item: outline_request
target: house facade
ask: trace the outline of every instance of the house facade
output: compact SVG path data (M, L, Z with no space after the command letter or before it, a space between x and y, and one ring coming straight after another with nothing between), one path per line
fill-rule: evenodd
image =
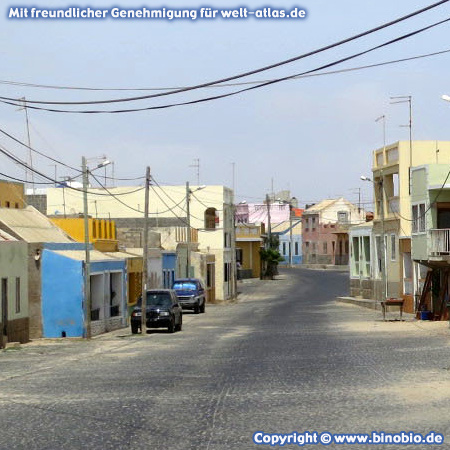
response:
M224 300L236 296L236 265L235 252L233 191L223 186L166 186L162 187L152 186L149 200L151 227L178 226L198 230L198 251L208 254L213 254L215 258L214 290L217 299ZM88 208L91 215L97 206L97 216L102 217L110 217L115 220L117 227L117 235L120 241L121 228L125 229L129 237L132 232L135 238L142 233L143 228L145 195L144 189L136 189L136 187L119 187L107 189L111 195L103 196L103 189L88 189ZM65 190L64 198L61 188L52 188L47 190L49 210L48 215L65 209L77 213L83 212L83 200L80 192ZM187 209L187 201L189 197L190 213L188 222ZM194 276L194 267L190 266L190 274Z
M419 291L414 287L413 278L414 278L411 242L413 215L411 192L412 186L411 176L413 172L410 168L430 164L448 161L450 156L450 141L400 141L374 151L373 156L373 178L375 205L375 211L373 232L375 240L376 264L374 275L374 298L381 299L386 295L387 298L403 298L405 302L405 311L411 313L417 310ZM387 268L383 277L383 267Z
M446 304L449 297L450 269L450 164L429 164L429 165L417 166L412 169L411 178L412 187L411 192L412 236L411 243L413 266L414 282L413 289L416 301L416 309L420 311L430 311L435 319L448 319Z
M312 265L326 265L347 266L349 263L349 239L348 232L351 226L365 222L365 212L356 206L343 198L338 199L324 200L305 209L302 219L303 225L303 264Z

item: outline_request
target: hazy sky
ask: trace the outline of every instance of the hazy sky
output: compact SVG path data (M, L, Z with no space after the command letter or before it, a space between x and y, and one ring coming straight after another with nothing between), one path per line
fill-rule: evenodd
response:
M81 167L81 156L92 157L104 155L115 162L115 175L121 177L145 175L145 165L150 165L154 177L159 183L184 184L187 180L196 183L196 168L190 167L196 158L200 158L200 184L232 184L232 163L235 163L235 181L238 200L257 201L271 190L272 181L275 190L290 189L302 204L340 195L355 201L360 187L365 201L369 199L370 184L359 181L360 174L370 174L372 150L383 145L383 128L375 119L385 113L387 120L387 142L408 139L408 111L407 104L390 105L392 95L413 95L413 139L430 140L450 140L450 104L440 100L441 94L450 93L450 53L439 56L366 70L288 81L213 102L164 110L126 114L84 115L62 114L29 110L31 140L34 147L72 166ZM431 0L369 1L346 0L338 2L329 0L277 1L271 7L290 9L296 6L306 9L308 18L293 20L158 20L13 20L6 17L11 6L58 8L72 6L87 7L84 3L39 0L34 2L1 2L0 24L2 81L103 88L154 88L188 86L237 74L293 57L364 31L431 4ZM418 17L349 44L280 68L252 76L249 80L265 80L303 72L361 51L450 16L450 2ZM427 32L337 66L331 70L361 66L450 49L449 26L448 22ZM152 92L90 92L41 89L1 83L0 96L38 100L73 101L109 99L147 94ZM24 112L0 103L0 128L26 140ZM232 7L245 6L254 10L271 4L257 1L238 2L212 1L200 3L172 0L163 4L167 8ZM214 88L183 95L131 103L124 107L141 107L194 99L229 92L230 88ZM161 7L160 2L110 2L93 0L88 5L93 8ZM24 179L23 171L1 155L1 171ZM51 162L34 156L35 167L52 176L55 170ZM1 136L0 144L24 159L25 150ZM75 173L59 166L58 177Z

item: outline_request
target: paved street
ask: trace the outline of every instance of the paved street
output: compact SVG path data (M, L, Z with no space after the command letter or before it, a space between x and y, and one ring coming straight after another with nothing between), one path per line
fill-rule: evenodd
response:
M254 431L287 433L309 431L341 433L369 432L373 430L389 432L412 431L423 433L437 431L450 441L448 406L450 399L450 340L445 324L419 324L412 322L381 322L379 312L334 302L337 296L347 294L348 273L296 270L282 272L277 281L238 283L242 293L237 303L210 306L204 315L185 314L183 332L172 335L157 330L145 337L131 336L128 329L95 339L89 343L78 341L25 345L19 350L0 353L0 450L25 449L245 449L258 448L251 442ZM332 445L327 448L370 448L366 447ZM399 448L395 446L376 446L380 448Z

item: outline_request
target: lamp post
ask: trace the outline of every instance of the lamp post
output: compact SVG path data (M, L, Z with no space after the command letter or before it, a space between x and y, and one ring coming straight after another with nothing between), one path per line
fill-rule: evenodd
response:
M205 188L205 185L199 186L194 190L191 190L189 186L189 182L186 182L186 201L187 223L187 261L186 274L186 278L190 278L191 254L191 234L190 213L190 196L192 193Z
M359 178L363 181L367 181L372 182L374 186L378 186L379 190L380 210L381 232L381 244L380 248L381 252L381 259L382 265L381 269L382 283L383 288L382 293L382 297L381 301L385 301L387 297L388 290L387 281L387 276L386 272L387 266L386 255L385 228L384 206L383 183L383 174L381 171L380 175L380 179L378 181L374 181L370 178L363 175Z
M82 160L83 190L83 197L84 233L85 255L84 303L84 331L86 340L91 338L91 302L90 269L90 249L89 228L88 205L88 195L87 191L89 183L88 178L89 170L87 164L87 160L83 155ZM103 162L97 165L96 169L103 167L111 163L106 158Z

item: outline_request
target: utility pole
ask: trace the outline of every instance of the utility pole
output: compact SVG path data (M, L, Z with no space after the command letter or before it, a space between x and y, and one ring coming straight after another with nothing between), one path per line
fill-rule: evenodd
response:
M87 191L88 187L88 171L86 158L83 155L82 159L83 191L84 221L84 233L85 255L85 267L84 290L84 317L85 339L91 339L91 297L90 274L90 253L89 230L88 203L88 195Z
M289 267L292 268L293 264L293 216L293 211L292 204L290 201L289 205L290 223L290 232L289 251Z
M148 273L148 241L149 223L148 219L149 213L149 200L150 172L150 168L148 165L146 169L145 184L145 197L144 220L143 252L142 292L141 297L141 334L146 336L146 317L147 295Z
M32 157L31 143L30 134L29 124L28 109L26 103L26 99L27 98L23 97L20 99L23 103L23 107L21 107L17 110L21 110L24 109L25 111L26 125L27 134L28 154L28 158L29 166L28 171L26 168L26 173L30 170L30 176L32 191L33 195L35 191L34 178L33 166Z
M383 263L382 272L382 280L383 288L382 301L386 301L388 293L387 276L386 269L387 271L387 263L386 256L387 254L386 249L385 228L384 205L384 198L383 189L384 191L383 182L383 171L380 174L380 179L378 182L379 187L380 205L381 232L381 258Z
M271 228L271 224L270 205L270 199L269 194L266 194L267 213L268 215L268 228L267 232L268 238L268 248L270 248L272 247Z
M197 169L196 171L197 181L197 186L201 185L200 184L200 160L199 158L195 158L194 161L194 163L189 166Z
M191 191L190 190L189 183L187 180L186 185L186 200L187 222L187 256L186 277L190 279L191 252L191 236L190 213L190 195Z

